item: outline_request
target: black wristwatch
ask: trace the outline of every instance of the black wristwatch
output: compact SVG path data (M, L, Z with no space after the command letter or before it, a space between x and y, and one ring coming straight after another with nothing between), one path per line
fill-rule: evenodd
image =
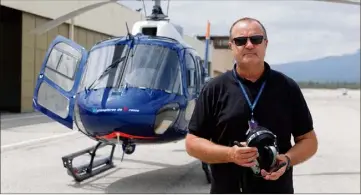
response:
M283 155L286 157L287 161L287 165L286 170L289 170L291 166L291 162L290 158L286 155Z

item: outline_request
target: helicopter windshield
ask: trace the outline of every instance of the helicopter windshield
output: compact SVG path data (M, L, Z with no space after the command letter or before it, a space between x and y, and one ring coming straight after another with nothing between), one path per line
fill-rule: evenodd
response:
M123 44L119 44L115 45L109 45L101 47L90 52L89 55L83 78L79 91L83 91L86 88L92 87L92 89L96 89L108 87L114 87L118 82L119 75L121 68L123 64L123 60L120 60L125 58L126 51L128 46Z
M181 94L181 87L180 64L178 56L177 51L167 47L158 45L137 44L139 45L134 45L133 49L130 53L129 57L127 61L126 68L121 84L122 86L126 85L132 87L146 88L163 90L170 93L174 93Z

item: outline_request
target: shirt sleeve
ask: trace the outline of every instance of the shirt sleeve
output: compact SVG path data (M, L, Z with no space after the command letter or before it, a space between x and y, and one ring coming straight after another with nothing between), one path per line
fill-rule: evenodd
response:
M188 126L189 132L190 133L199 137L201 137L209 140L212 136L212 131L214 128L214 118L213 107L212 102L214 102L213 97L213 90L211 86L212 85L205 85L202 89L199 96L196 100L196 102L190 121Z
M293 108L292 116L293 114L293 128L292 133L293 137L297 137L305 134L313 130L314 129L312 116L310 112L309 108L302 92L300 88L297 83L293 81L292 83L291 92L292 110Z

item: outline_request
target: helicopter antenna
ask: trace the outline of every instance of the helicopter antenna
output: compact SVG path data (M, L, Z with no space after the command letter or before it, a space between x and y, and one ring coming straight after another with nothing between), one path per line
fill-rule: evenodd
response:
M168 0L167 9L167 14L166 14L167 16L169 12L169 8L170 0Z
M147 16L145 4L144 0L142 0L143 6L143 8L145 16Z
M128 36L130 33L129 32L129 28L127 22L125 22L127 31Z
M127 36L128 34L129 39L133 39L133 37L129 30L129 28L127 22L125 22L127 31Z

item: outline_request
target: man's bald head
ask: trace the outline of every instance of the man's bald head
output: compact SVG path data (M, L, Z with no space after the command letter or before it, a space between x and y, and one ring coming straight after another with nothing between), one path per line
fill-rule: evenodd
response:
M232 31L235 25L239 23L240 22L255 22L259 24L264 34L264 38L267 40L268 39L267 36L267 32L264 26L259 20L253 18L247 17L243 17L245 18L241 18L235 21L232 25L229 31L229 36L231 40L232 38Z
M265 54L266 54L266 49L268 44L267 35L266 31L263 25L257 20L252 18L246 17L247 18L242 18L233 23L230 29L229 47L231 50L235 60L238 66L248 70L253 69L257 69L262 66L263 66Z

